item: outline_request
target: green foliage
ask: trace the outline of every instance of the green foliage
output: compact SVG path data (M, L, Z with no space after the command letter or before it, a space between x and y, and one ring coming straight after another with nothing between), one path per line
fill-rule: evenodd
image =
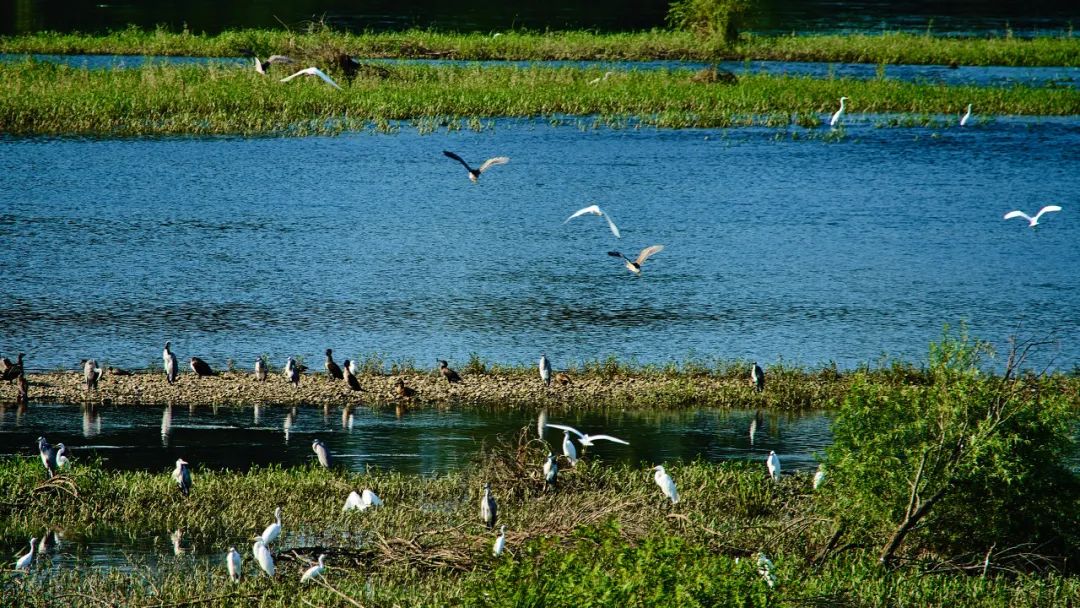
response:
M745 24L746 19L753 6L753 0L676 0L670 4L666 20L671 27L709 37L716 37L729 45L738 40L740 30Z

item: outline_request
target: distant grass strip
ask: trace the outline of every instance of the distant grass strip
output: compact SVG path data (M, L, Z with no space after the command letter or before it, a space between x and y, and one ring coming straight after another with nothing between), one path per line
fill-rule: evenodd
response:
M214 35L169 32L162 29L148 31L133 27L103 35L67 34L48 32L0 37L0 53L183 55L188 56L237 56L244 47L264 56L272 54L315 55L338 51L358 57L405 58L448 58L472 60L640 60L673 59L706 61L729 60L766 60L924 64L1031 66L1080 66L1080 39L1065 31L1060 37L1025 39L1009 37L977 38L949 38L903 33L837 35L747 36L731 47L718 40L685 32L658 30L643 32L604 34L580 31L555 32L506 31L498 35L475 33L442 33L415 29L403 32L351 34L325 29L302 33L279 30L237 30Z
M389 129L389 121L419 121L426 130L459 120L516 117L592 116L614 121L634 119L645 125L676 128L751 125L814 127L834 109L841 94L850 98L848 113L958 114L971 102L979 115L1080 115L1080 94L1076 90L1026 87L1001 88L955 87L882 80L867 81L757 75L740 76L737 85L698 81L690 70L625 72L594 85L588 83L601 75L597 70L466 66L400 66L369 71L351 81L333 72L344 88L342 92L307 78L286 84L278 82L285 69L263 77L252 70L229 66L184 66L150 65L138 69L90 70L28 60L0 65L0 132L23 135L138 136L192 134L291 135L330 134L376 126Z

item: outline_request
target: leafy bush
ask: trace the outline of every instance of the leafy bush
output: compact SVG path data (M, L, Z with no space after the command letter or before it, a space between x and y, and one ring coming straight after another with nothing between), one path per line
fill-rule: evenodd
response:
M753 4L753 0L677 0L671 3L666 19L669 25L676 29L693 32L701 35L718 38L724 42L730 44L738 41L739 29L743 27Z

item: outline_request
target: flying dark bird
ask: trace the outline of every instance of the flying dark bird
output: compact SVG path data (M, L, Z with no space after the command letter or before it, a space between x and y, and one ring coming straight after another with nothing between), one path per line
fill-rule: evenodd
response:
M37 440L40 457L51 479L55 476L58 467L55 449L50 445L44 437L39 437Z
M349 360L345 360L344 364L345 366L343 371L344 377L350 389L354 391L361 391L362 389L355 375L354 375L349 367Z
M254 59L254 66L257 73L261 74L265 74L270 67L275 64L291 64L295 62L292 59L286 56L280 55L272 55L265 61L260 61L258 57L253 54L251 55Z
M473 183L476 183L481 174L493 166L500 165L508 163L510 159L507 157L494 157L487 160L477 169L472 168L468 163L455 153L443 150L443 154L448 157L455 160L462 164L468 170L469 178Z
M215 375L215 373L205 361L197 357L190 357L190 367L195 374L200 377L207 377Z
M481 517L488 529L493 529L497 520L497 504L490 491L490 483L485 483L483 496L481 497L480 508Z
M190 472L188 468L188 463L182 459L177 459L176 463L176 467L172 473L172 477L176 482L183 496L188 496L192 486L192 482Z
M637 275L641 275L641 266L648 258L664 249L664 245L654 245L645 248L640 252L635 260L631 260L618 251L609 251L608 255L614 257L618 257L623 259L628 270Z
M332 465L332 457L325 444L319 438L313 439L312 448L317 457L319 464L323 467L329 469Z
M755 362L752 364L750 378L757 392L763 392L765 385L765 375L763 369Z
M448 362L444 360L438 360L439 368L439 373L446 379L449 384L461 382L461 377L456 371L448 367Z
M267 370L266 365L261 357L255 361L254 373L255 379L260 382L265 382L267 378Z
M7 381L15 380L23 375L24 371L24 358L25 354L20 352L17 357L17 362L13 364L9 361L5 360L7 367L0 378L1 379Z
M103 370L97 366L96 360L91 359L83 361L83 367L85 386L87 390L97 390L98 382L103 374Z
M324 366L328 375L330 378L339 380L344 379L344 376L341 368L337 363L333 361L332 354L332 349L327 348L325 352L326 356Z
M283 373L289 382L294 384L295 388L299 386L300 378L300 370L294 358L289 357L283 370Z
M407 386L402 378L398 378L395 383L395 392L398 398L411 399L417 395L416 390Z
M546 354L542 354L538 366L540 376L542 381L544 382L546 386L550 386L552 370L549 360L546 358Z
M166 341L163 352L163 364L168 383L173 384L176 380L178 376L178 364L177 359L170 349L171 341Z

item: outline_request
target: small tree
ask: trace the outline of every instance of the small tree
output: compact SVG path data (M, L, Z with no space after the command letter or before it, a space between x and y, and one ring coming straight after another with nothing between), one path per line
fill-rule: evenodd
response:
M1033 376L1020 377L1016 375L1031 344L1011 353L1003 376L988 375L979 370L983 357L991 352L985 343L950 336L947 329L941 342L930 347L929 368L932 382L924 386L889 386L871 383L865 375L857 378L842 404L833 426L835 442L828 451L830 509L851 543L880 546L880 562L891 566L902 546L912 553L942 556L985 556L984 571L995 548L1015 553L1018 546L1037 553L1077 556L1076 527L1080 505L1077 476L1066 466L1076 416L1064 393L1044 394L1045 381Z
M753 5L753 0L676 0L670 4L666 19L670 27L707 36L720 38L725 44L731 44L737 41L740 29L744 26Z

